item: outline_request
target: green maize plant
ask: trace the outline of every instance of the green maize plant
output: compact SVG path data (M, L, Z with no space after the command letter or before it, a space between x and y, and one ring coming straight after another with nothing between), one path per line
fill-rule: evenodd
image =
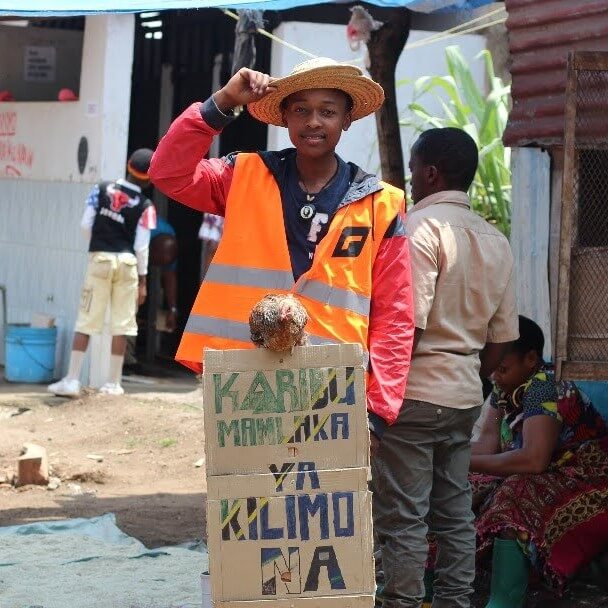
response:
M474 210L508 237L510 233L511 197L510 150L503 145L502 136L508 119L510 87L495 75L491 53L485 49L475 59L484 59L489 91L486 95L476 84L466 60L457 46L450 46L445 51L448 74L444 76L426 76L415 80L412 101L407 108L407 117L400 121L401 125L411 127L417 132L436 127L455 127L463 129L476 141L479 151L479 167L469 193ZM435 115L423 106L420 98L428 94L433 95L439 102L442 110L441 115ZM411 81L403 80L397 82L398 87Z

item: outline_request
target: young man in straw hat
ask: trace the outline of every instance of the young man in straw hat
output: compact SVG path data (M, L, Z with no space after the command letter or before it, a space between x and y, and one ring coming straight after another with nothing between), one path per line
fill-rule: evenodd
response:
M404 395L414 331L408 248L403 227L405 194L336 155L335 150L341 135L353 121L375 112L384 101L383 89L355 67L320 58L296 66L289 77L276 79L244 67L207 101L192 105L174 122L156 150L149 172L156 187L172 198L202 212L225 216L224 235L194 304L176 358L190 368L200 373L203 349L251 348L248 317L253 306L267 293L293 293L308 310L310 320L307 326L311 343L360 343L369 362L368 407L374 449L386 426L396 420ZM235 153L221 159L204 159L213 138L234 118L233 109L245 105L257 120L287 128L294 147L279 152Z

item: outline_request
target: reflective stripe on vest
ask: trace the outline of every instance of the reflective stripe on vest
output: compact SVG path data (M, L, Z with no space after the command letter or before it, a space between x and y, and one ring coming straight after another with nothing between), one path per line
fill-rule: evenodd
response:
M294 291L299 294L324 305L341 308L365 316L369 316L370 306L370 298L362 294L358 294L351 290L336 287L314 280L302 279L297 282Z
M258 287L267 289L290 290L294 284L293 273L290 271L270 270L233 266L235 265L217 264L211 264L205 276L205 281L238 286Z
M213 317L191 314L186 325L185 331L194 334L207 335L211 335L227 339L248 342L250 341L250 328L248 323L229 321ZM339 342L337 339L307 334L308 344L314 346L331 344L335 344ZM369 358L369 354L364 351L364 364L367 365Z
M292 272L246 268L222 264L211 264L204 280L227 285L263 288L271 290L290 290L293 286L293 276ZM316 280L301 279L295 285L294 292L325 305L339 307L365 316L369 316L370 304L370 298L350 290L331 286Z
M191 333L195 334L216 336L246 342L251 340L250 328L248 323L233 321L195 314L191 314L186 324L185 331Z
M226 203L224 234L196 299L176 356L177 360L199 373L202 368L201 361L204 348L225 349L254 347L250 337L249 314L258 301L267 294L294 294L307 309L309 321L306 327L310 345L351 342L360 344L367 353L373 265L384 235L397 215L404 212L403 192L383 183L383 189L341 207L332 218L326 235L317 245L311 268L294 283L291 261L285 230L281 195L277 182L259 155L240 153L237 157L231 185Z
M189 318L186 327L186 331L193 333L204 335L212 335L226 338L234 340L250 341L250 329L249 324L240 322L223 320L215 317L208 317L192 314ZM321 336L309 335L308 340L311 345L337 344L338 340Z

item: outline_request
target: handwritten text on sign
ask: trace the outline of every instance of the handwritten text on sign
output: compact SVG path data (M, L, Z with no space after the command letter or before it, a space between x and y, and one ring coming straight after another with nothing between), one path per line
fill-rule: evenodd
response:
M330 439L349 439L349 414L346 407L355 405L354 367L315 369L277 369L270 380L267 372L259 371L254 374L248 373L213 374L215 412L217 417L217 440L220 448L228 446L238 447L300 443L306 441L324 441ZM280 414L293 413L293 425L286 426L286 418ZM247 379L244 384L241 377Z
M207 467L209 550L214 603L220 608L265 600L276 600L282 605L304 608L314 605L367 608L372 607L374 589L371 520L371 497L367 487L369 458L364 371L360 348L351 344L297 348L291 357L275 356L262 351L211 351L205 356L204 397Z
M261 578L261 595L276 595L280 584L284 593L293 594L317 591L322 584L333 590L347 589L340 561L348 558L347 551L340 552L330 539L347 539L355 536L356 522L355 511L358 492L348 491L323 492L315 462L288 462L268 467L275 480L275 490L278 496L221 499L219 515L222 542L272 541L259 547ZM297 468L295 479L295 492L309 490L309 493L284 493L290 489L284 487L284 479ZM303 555L301 543L306 541L313 543Z

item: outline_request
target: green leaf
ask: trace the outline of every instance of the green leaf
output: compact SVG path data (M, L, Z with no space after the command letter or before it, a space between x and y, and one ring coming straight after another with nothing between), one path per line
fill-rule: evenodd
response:
M485 158L488 154L493 154L496 149L503 146L501 138L497 138L488 144L480 148L479 155L480 161Z
M495 75L492 56L489 50L484 49L475 57L476 59L483 58L485 62L486 71L490 80L494 79Z
M446 48L446 57L448 68L450 74L457 84L458 88L464 99L471 108L476 117L480 120L484 110L484 97L479 90L474 80L471 72L462 54L457 46L450 46Z

